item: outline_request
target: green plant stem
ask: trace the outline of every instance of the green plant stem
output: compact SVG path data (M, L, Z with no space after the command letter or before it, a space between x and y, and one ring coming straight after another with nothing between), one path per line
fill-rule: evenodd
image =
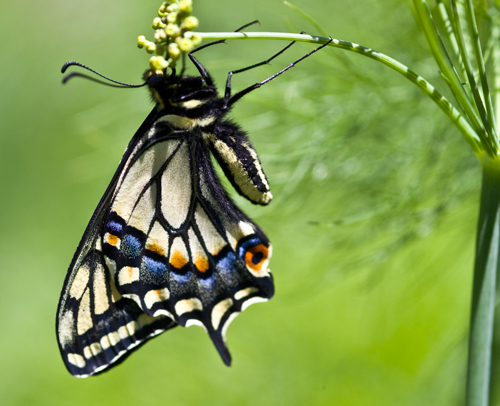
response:
M462 113L458 110L426 80L403 64L396 60L384 54L358 44L352 43L344 40L332 39L329 46L342 49L362 55L377 61L385 65L399 73L419 88L439 106L460 131L475 153L480 157L485 152L491 156L491 151L486 150L480 139L475 131ZM300 34L265 32L230 32L212 33L196 32L205 40L239 40L252 39L283 40L303 42L307 42L319 45L330 41L330 38Z
M488 159L485 155L482 160L483 176L480 209L477 231L476 257L474 272L470 327L466 402L466 406L488 406L492 358L492 346L495 312L497 275L500 269L499 255L500 241L500 161Z

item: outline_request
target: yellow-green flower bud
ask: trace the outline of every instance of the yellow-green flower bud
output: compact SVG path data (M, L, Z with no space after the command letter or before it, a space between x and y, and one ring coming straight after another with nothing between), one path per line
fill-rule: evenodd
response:
M196 17L192 16L189 16L185 18L183 23L182 25L184 29L190 31L198 27L199 21Z
M157 29L154 36L156 44L157 43L161 43L161 42L166 40L167 35L164 29Z
M172 4L170 4L167 8L166 6L166 11L169 13L177 13L179 10L179 5L175 3Z
M178 14L176 13L168 13L170 14L166 15L166 19L168 23L172 23L172 24L176 23L178 18Z
M159 7L158 12L158 16L161 17L165 16L166 13L166 9L167 5L168 4L164 3Z
M165 26L165 25L162 21L160 17L155 17L152 24L152 28L155 29L164 28Z
M189 14L192 10L192 0L180 0L179 3L179 8L180 12L186 13Z
M180 31L180 29L178 25L170 23L170 24L167 25L165 29L166 35L169 37L175 37L179 35Z
M190 52L194 47L194 45L191 39L181 37L177 37L176 39L176 43L177 43L179 47L182 52Z
M145 36L142 35L137 38L137 44L138 48L142 48L144 47L146 43L146 39Z
M150 58L150 66L152 70L156 71L160 71L166 69L169 65L169 63L161 56L154 56Z
M156 49L156 44L152 42L148 41L146 41L145 48L146 46L146 51L149 53L154 53Z
M192 41L194 46L198 46L202 42L202 38L199 34L192 32L186 32L184 35L184 37L189 39Z
M170 43L168 46L168 54L174 61L176 60L180 57L181 53L181 52L177 43Z

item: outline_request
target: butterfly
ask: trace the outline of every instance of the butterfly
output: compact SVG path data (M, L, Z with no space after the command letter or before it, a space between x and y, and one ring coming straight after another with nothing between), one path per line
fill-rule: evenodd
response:
M272 199L269 183L257 154L243 130L227 117L234 103L243 96L278 76L306 57L327 45L319 47L269 78L231 96L231 75L269 62L292 44L268 60L250 67L229 73L224 96L220 97L212 77L192 53L217 42L212 42L193 51L189 56L200 76L188 76L155 72L150 72L146 81L156 105L131 140L111 181L94 213L72 260L61 294L57 312L56 331L61 354L68 371L74 376L85 377L97 374L113 367L150 339L176 326L199 325L205 329L226 365L230 365L231 357L225 342L225 333L230 322L250 304L269 300L274 294L273 278L268 266L273 247L262 230L238 208L221 185L211 161L212 154L236 191L253 203L266 206Z

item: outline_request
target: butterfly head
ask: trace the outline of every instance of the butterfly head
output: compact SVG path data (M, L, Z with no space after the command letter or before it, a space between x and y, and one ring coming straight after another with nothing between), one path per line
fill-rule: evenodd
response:
M195 101L204 102L210 99L217 97L217 90L215 86L207 86L204 80L201 76L179 76L175 75L175 71L169 75L162 71L155 71L147 70L144 78L150 90L154 100L163 107L167 105L175 106L180 104L184 104Z

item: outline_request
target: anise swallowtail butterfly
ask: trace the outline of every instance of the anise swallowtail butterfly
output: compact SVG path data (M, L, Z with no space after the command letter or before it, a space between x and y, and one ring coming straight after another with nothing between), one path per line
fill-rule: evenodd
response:
M57 312L57 334L60 350L67 369L74 376L85 377L99 373L111 368L148 340L175 326L200 325L206 330L226 365L230 365L231 358L225 343L225 332L232 319L250 304L269 300L274 294L273 278L268 268L272 247L264 232L237 207L220 184L211 162L210 153L214 156L237 192L255 204L267 205L273 197L256 152L240 127L226 117L234 103L246 94L278 76L314 52L328 44L324 44L267 79L231 96L231 75L270 62L268 61L229 73L224 96L220 98L212 77L191 52L189 56L201 76L176 75L175 70L169 75L154 73L147 77L147 84L157 104L131 140L112 180L93 215L71 263L63 288Z

